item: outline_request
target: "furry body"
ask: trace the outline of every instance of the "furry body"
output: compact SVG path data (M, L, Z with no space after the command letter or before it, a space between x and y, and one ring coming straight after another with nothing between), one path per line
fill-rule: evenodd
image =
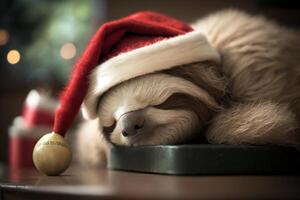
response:
M99 154L103 155L103 144L108 142L113 144L130 146L160 144L174 144L188 142L196 138L205 136L210 143L245 144L271 144L297 146L300 142L300 135L299 131L300 119L300 42L298 32L281 27L261 17L251 16L238 11L230 10L217 13L202 19L194 24L194 28L202 31L214 48L218 50L221 55L221 63L205 62L194 63L139 77L122 83L111 89L99 100L98 113L98 118L84 123L78 135L78 155L85 164L97 165L101 162ZM131 112L137 110L144 110L151 131L134 138L126 138L121 135L119 119L124 113ZM103 127L97 127L100 119ZM88 151L90 156L86 156L88 145L90 149Z

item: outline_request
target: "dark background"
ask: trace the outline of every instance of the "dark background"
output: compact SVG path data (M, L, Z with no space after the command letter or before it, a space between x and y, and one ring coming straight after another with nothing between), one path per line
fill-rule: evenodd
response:
M7 151L8 129L14 117L21 113L23 101L30 89L35 88L42 88L48 90L55 97L68 79L68 74L73 64L82 51L88 40L92 34L104 21L123 17L133 12L143 10L152 10L160 12L191 23L202 16L215 11L226 8L238 8L254 14L262 14L286 26L297 28L300 26L300 7L296 1L290 0L225 0L221 1L217 0L202 1L198 0L113 0L99 0L87 1L83 0L71 1L50 1L42 0L38 1L30 0L0 0L0 30L6 30L9 34L8 41L0 46L0 150L0 163L7 164ZM73 42L77 48L76 54L72 59L66 60L62 59L59 55L59 48L66 42ZM21 54L21 59L17 64L12 65L7 62L6 55L12 49L17 49Z

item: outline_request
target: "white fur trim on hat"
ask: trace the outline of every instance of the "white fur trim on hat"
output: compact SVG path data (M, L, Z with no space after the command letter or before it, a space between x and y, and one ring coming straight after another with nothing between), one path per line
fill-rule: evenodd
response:
M177 66L201 61L210 60L218 62L220 61L220 55L210 44L204 35L198 31L194 31L189 33L168 39L163 40L150 45L133 50L129 52L123 53L106 61L95 68L91 75L89 89L82 106L82 112L84 117L88 119L93 119L97 117L96 107L98 98L105 92L114 86L124 81L140 76L158 71L165 70Z

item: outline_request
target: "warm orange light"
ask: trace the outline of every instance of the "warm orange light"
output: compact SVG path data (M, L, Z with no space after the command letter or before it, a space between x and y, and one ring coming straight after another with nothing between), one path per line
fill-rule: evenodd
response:
M3 45L7 44L7 43L9 39L9 35L8 31L7 31L4 29L0 29L0 46Z
M10 50L7 55L7 61L11 64L16 64L20 61L21 57L21 56L19 52L20 51L14 50Z
M61 47L60 52L61 57L67 60L72 59L76 54L76 48L74 44L72 43L66 43Z

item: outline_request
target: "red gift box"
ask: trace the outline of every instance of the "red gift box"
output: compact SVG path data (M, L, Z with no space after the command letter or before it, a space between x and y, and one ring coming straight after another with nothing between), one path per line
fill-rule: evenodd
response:
M50 98L44 95L39 94L37 91L33 90L28 95L24 104L23 109L22 115L15 118L12 125L9 130L9 165L11 170L16 170L24 168L33 167L32 154L33 149L35 144L41 136L51 131L54 119L54 112L57 106L57 101Z

